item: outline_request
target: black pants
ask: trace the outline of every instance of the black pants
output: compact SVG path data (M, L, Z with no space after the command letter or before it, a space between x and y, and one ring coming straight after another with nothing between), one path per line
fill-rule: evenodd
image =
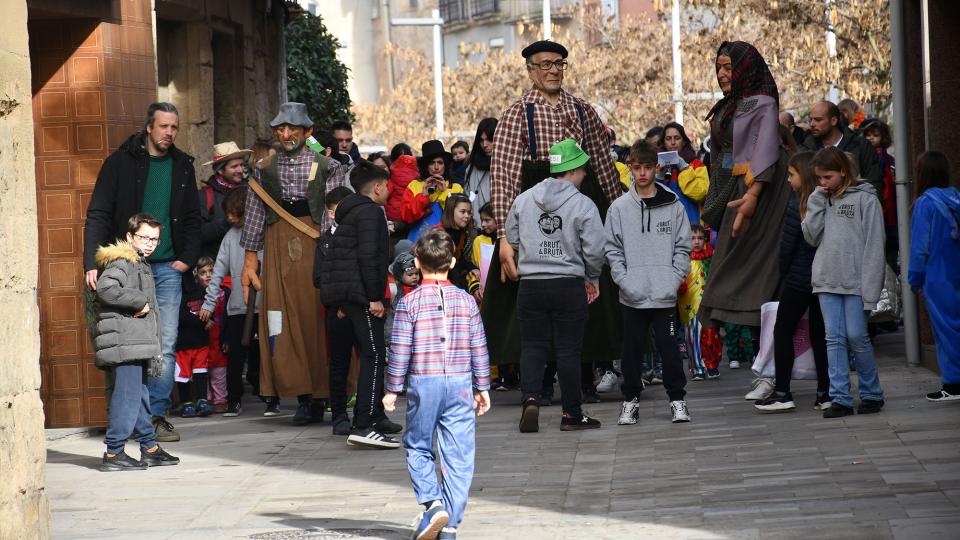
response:
M776 373L775 392L789 392L792 372L795 358L794 345L794 336L797 326L805 312L809 309L808 324L810 341L816 365L818 393L825 393L829 391L828 365L824 322L817 296L811 293L784 287L780 296L774 332L774 348Z
M551 347L554 352L564 413L576 416L581 415L581 375L580 368L583 337L588 315L586 296L583 280L575 277L539 280L521 279L517 302L517 314L521 328L521 387L524 399L539 396L543 388L544 370L547 362L551 360Z
M260 349L258 340L251 340L248 346L244 347L242 343L245 315L231 315L226 317L224 332L224 338L228 346L227 389L229 403L240 403L244 392L243 383L243 374L245 362L247 369L247 381L252 387L255 395L259 395L260 381ZM258 315L254 315L253 328L258 328Z
M581 362L580 372L581 384L581 388L584 393L595 392L593 369L593 363ZM554 387L553 389L554 378L557 372L557 367L556 362L551 361L546 364L544 372L542 389L541 394L546 395L553 396ZM612 371L612 362L609 362L610 368Z
M670 401L684 400L686 379L677 342L678 326L675 308L647 309L637 309L621 305L623 313L624 331L624 352L622 362L623 379L622 390L625 400L629 401L638 397L643 388L640 371L647 338L652 327L656 348L662 359L663 384Z
M385 369L386 365L384 330L385 319L371 315L367 306L347 305L341 308L351 323L358 346L360 358L360 368L357 384L357 400L354 410L353 426L362 430L369 427L384 416L382 401L384 390Z
M353 324L349 318L337 318L337 308L328 308L326 319L326 335L328 340L330 405L333 419L347 415L347 379L349 375L352 350L359 345L355 335Z

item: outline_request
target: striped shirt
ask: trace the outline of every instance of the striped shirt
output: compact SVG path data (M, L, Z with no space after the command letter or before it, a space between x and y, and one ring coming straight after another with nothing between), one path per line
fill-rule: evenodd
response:
M407 375L434 376L473 374L473 387L480 391L489 390L490 380L489 358L484 330L477 303L469 294L447 281L426 280L420 287L403 296L396 308L387 372L386 390L390 392L401 392Z
M291 156L281 153L274 156L282 199L306 198L310 179L310 169L317 153L305 147L299 155ZM245 250L262 251L265 226L266 212L264 204L260 197L250 188L247 193L243 227L240 244ZM340 186L350 187L349 179L345 167L335 159L331 159L327 177L326 193ZM328 231L333 223L325 211L322 220L322 232ZM262 183L262 172L259 166L253 169L253 178Z

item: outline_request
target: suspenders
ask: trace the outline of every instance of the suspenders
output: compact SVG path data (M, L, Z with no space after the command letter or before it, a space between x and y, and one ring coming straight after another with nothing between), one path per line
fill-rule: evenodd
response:
M526 109L527 128L530 156L533 161L537 161L537 143L534 119L534 103L526 103ZM583 136L586 137L585 120L585 115L583 107L579 102L575 102L575 107L579 117Z

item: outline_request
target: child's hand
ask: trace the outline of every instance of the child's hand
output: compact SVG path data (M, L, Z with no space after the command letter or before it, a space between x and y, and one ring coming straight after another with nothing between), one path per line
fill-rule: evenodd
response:
M489 393L488 391L480 391L474 393L474 399L473 406L477 411L477 415L481 416L488 412L491 406L490 402Z
M386 311L384 307L382 302L377 301L375 302L370 302L368 310L369 310L370 314L378 318L382 318L386 315Z
M337 310L336 317L339 319L344 319L346 318L346 314L344 313L342 309L338 308Z
M150 307L148 303L144 305L144 306L140 311L135 313L133 316L136 317L145 317L150 311Z
M212 313L210 311L203 309L201 309L198 314L199 319L203 322L205 323L209 321L211 317Z
M587 303L592 304L598 298L599 294L599 284L595 283L585 282L585 287L587 298Z
M393 412L396 407L397 394L390 392L386 392L382 400L385 411L389 412Z

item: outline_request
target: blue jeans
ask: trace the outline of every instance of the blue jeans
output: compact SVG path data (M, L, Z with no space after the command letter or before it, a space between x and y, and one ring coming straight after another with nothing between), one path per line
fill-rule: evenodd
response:
M182 294L182 274L171 266L171 262L151 263L155 282L158 312L161 325L161 350L163 358L163 374L159 377L149 377L147 384L149 392L149 406L152 416L164 416L171 405L171 395L174 379L175 352L178 330L179 312Z
M406 427L403 442L407 452L408 469L418 503L422 504L441 499L450 517L448 525L455 528L462 520L474 471L476 414L473 408L472 374L444 376L408 376ZM438 485L433 449L434 435L439 435L438 449L442 475L442 485Z
M142 363L131 363L116 366L111 369L114 381L113 390L109 409L108 426L104 440L108 453L117 454L123 450L129 437L134 435L142 450L152 448L156 443L156 437L149 410L149 395L145 382L144 369Z
M848 358L848 348L853 354L861 401L866 400L881 401L884 396L880 385L874 353L867 329L867 318L862 298L856 295L844 295L822 293L818 295L825 326L830 385L829 394L833 402L849 407L853 406L853 400L850 394L850 378Z

